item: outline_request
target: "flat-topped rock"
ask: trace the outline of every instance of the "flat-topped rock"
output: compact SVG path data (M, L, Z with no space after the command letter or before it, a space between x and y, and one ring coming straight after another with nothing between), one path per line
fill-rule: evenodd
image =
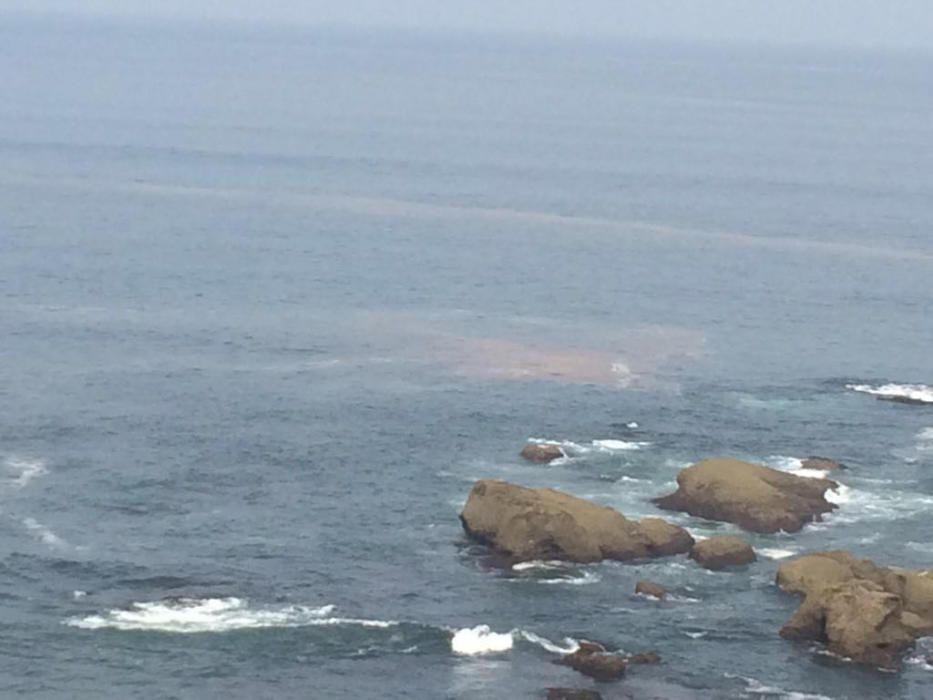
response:
M696 543L688 556L706 569L717 571L729 567L746 565L757 560L754 550L745 540L735 536L716 536Z
M797 532L807 523L821 519L822 514L830 512L837 507L825 498L825 492L838 487L835 481L802 477L764 466L733 459L709 459L683 469L677 477L678 489L674 493L654 500L655 504L664 509L685 512L698 517L734 523L747 530L762 533L773 533L778 531Z
M686 530L657 518L646 518L639 521L630 520L616 510L552 489L534 489L494 480L482 480L475 483L460 517L465 531L468 535L510 558L513 562L554 559L578 562L594 562L606 559L626 561L651 558L688 552L695 542Z
M844 470L848 468L845 464L840 463L839 461L824 457L816 456L809 456L801 462L801 468L809 470L820 471L824 472L829 471Z

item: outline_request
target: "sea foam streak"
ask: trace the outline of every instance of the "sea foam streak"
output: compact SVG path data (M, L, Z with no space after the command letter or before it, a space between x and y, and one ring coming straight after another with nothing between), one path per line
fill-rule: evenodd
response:
M197 599L185 598L163 601L134 603L127 609L114 609L103 614L71 618L65 621L65 625L88 630L103 629L153 631L173 633L216 633L244 629L288 627L353 625L366 627L387 628L399 624L393 621L388 621L333 617L334 606L330 605L315 608L295 605L271 608L251 607L244 599L229 597Z
M772 696L776 696L784 700L834 700L828 696L817 694L794 691L789 691L779 687L765 685L756 679L733 675L727 673L725 677L734 678L738 678L746 683L748 692L755 695Z
M865 384L847 384L847 388L857 392L869 394L880 398L892 400L905 400L920 403L926 403L933 404L933 387L923 384L899 384L891 383L878 386L873 386Z
M45 525L32 518L25 518L22 522L28 531L33 534L41 541L50 547L59 548L68 546L66 542L49 528Z

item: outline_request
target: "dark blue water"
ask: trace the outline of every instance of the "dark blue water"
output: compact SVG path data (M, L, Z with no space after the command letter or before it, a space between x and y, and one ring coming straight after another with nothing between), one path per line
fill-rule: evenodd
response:
M933 407L893 405L846 388L848 384L930 384L933 298L933 56L681 45L548 42L500 38L304 32L236 27L142 26L4 19L0 24L0 554L0 694L40 697L298 697L535 698L549 685L588 686L589 681L551 662L566 638L593 637L630 652L657 649L666 662L599 690L608 698L923 698L933 695L933 677L915 652L898 675L863 669L780 639L776 632L798 603L772 585L781 557L839 547L890 565L933 568ZM797 535L755 536L761 561L745 570L712 575L677 557L648 564L494 570L462 536L457 515L474 479L488 477L560 488L638 516L655 513L647 499L668 492L680 467L705 456L732 455L787 468L814 452L849 462L838 513ZM515 640L509 651L472 657L451 652L454 631L484 625ZM522 463L516 455L529 437L571 441L576 458L549 468ZM631 595L640 577L664 582L676 596L661 605ZM700 536L734 528L673 515Z

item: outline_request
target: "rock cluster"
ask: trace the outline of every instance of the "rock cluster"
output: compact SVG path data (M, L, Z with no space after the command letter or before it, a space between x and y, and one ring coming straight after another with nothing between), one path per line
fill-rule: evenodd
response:
M784 591L805 594L804 602L780 631L784 638L818 641L825 644L830 651L858 662L885 668L896 668L901 653L912 645L916 638L933 633L933 575L929 572L918 572L879 566L868 560L859 560L844 550L812 554L781 565L776 581Z
M629 520L617 511L552 489L533 489L495 480L482 480L475 483L460 517L467 534L509 557L513 562L556 559L583 563L611 559L625 561L685 553L692 548L694 541L687 531L658 518L645 518L639 521Z
M607 681L616 680L624 676L628 666L634 664L655 664L660 663L660 656L654 652L639 654L625 657L608 651L603 645L597 643L584 641L579 644L579 648L572 653L564 655L558 662L599 681Z
M747 530L762 533L773 533L778 531L797 532L808 522L821 519L822 514L830 512L837 507L825 498L826 491L839 487L834 481L801 477L782 471L733 459L709 459L682 470L677 478L678 488L676 492L654 500L655 504L664 509L684 512L708 519L734 523Z

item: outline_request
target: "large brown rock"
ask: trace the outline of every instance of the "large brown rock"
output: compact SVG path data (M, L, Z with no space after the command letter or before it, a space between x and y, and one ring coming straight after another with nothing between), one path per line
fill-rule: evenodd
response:
M763 533L772 533L782 530L790 532L799 531L806 523L820 519L822 514L830 512L837 507L824 498L826 491L837 488L838 484L830 480L801 477L782 471L733 459L709 459L682 470L677 478L678 490L672 494L653 500L659 507L710 519L734 523L747 530Z
M689 556L706 569L717 571L732 566L740 566L755 562L757 558L753 548L744 540L735 536L716 536L696 543Z
M475 483L460 517L467 534L511 558L513 562L541 559L556 559L579 562L594 562L604 559L627 560L651 558L688 552L695 542L687 531L657 518L646 518L640 521L629 520L617 511L552 489L534 489L494 480L482 480Z
M555 444L530 443L522 449L520 454L523 458L536 463L548 463L562 458L566 456L561 447Z
M806 595L803 604L780 631L785 638L813 640L825 643L831 651L859 662L886 668L896 667L901 652L910 647L915 639L933 632L933 579L928 572L918 572L892 567L879 566L869 560L859 560L843 550L808 555L782 565L778 571L777 583L783 590Z

